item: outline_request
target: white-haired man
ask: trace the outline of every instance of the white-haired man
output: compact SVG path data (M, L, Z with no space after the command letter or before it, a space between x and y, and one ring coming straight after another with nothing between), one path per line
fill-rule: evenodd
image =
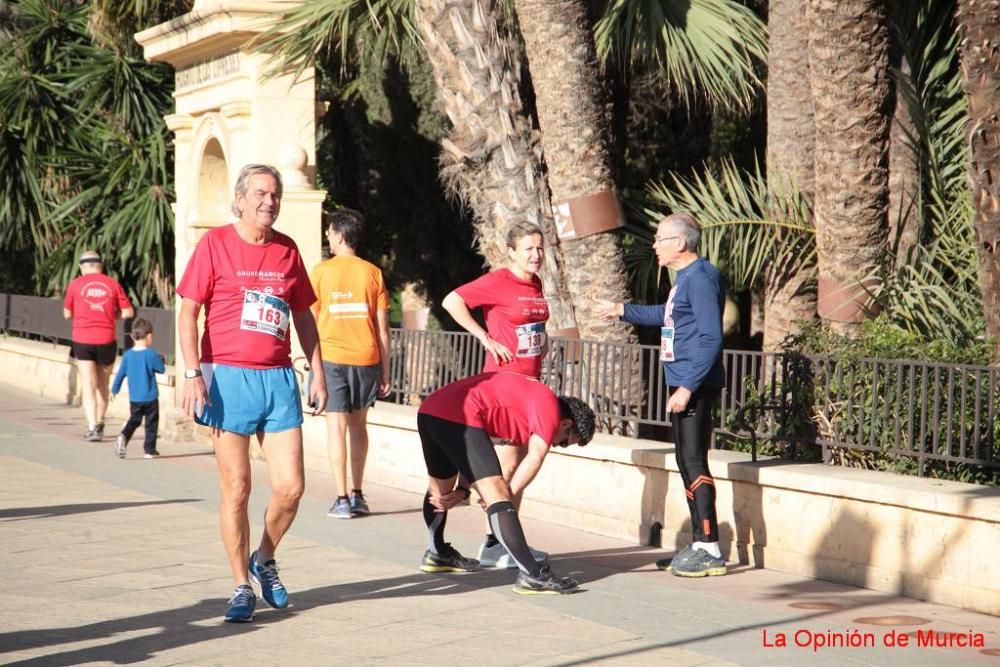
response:
M220 528L236 586L224 618L229 622L252 621L257 600L249 580L259 585L262 597L275 609L288 605L287 591L279 579L273 553L294 519L304 487L301 398L290 358L289 326L292 320L303 349L313 368L323 368L315 322L310 308L316 298L297 247L291 238L272 229L280 210L282 184L279 172L269 165L252 164L243 167L236 181L233 210L239 221L210 230L200 239L176 291L182 298L179 331L184 368L183 408L189 416L210 427L221 484ZM267 461L272 492L264 517L264 529L259 548L250 555L247 507L251 485L249 437L259 438ZM310 402L319 407L312 414L321 414L327 401L324 374L316 373L309 389ZM205 308L205 328L198 354L197 321L200 309Z

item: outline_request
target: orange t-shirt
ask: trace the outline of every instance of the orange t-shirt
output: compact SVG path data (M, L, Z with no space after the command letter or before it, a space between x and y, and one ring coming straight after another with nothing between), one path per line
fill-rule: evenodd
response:
M390 308L381 270L369 262L354 256L342 256L332 258L317 265L309 277L319 300L319 315L317 323L323 359L334 363L352 365L373 365L381 362L377 336L377 312Z

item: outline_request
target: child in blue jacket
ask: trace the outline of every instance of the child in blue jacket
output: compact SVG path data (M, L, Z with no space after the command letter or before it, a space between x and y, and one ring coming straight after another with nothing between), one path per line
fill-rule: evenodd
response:
M152 347L153 335L152 325L147 320L140 318L133 322L131 334L135 344L133 348L125 352L119 369L114 379L111 391L112 399L119 393L123 381L127 376L130 405L130 417L116 440L116 453L119 458L125 459L127 444L145 416L144 458L151 459L159 456L156 446L159 419L158 392L155 373L165 373L164 358Z

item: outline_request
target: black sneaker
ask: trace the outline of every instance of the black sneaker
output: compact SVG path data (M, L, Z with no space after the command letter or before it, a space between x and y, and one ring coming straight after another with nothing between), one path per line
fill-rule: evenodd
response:
M447 542L441 553L434 553L429 550L425 552L422 563L419 569L424 572L432 573L443 572L472 572L480 569L480 564L477 560L464 557Z
M542 565L539 577L532 577L520 571L513 587L515 593L526 595L553 594L568 594L576 592L580 586L576 580L568 577L558 577L554 575L548 565Z
M96 429L95 428L99 440L103 440L105 424L102 422L97 424Z

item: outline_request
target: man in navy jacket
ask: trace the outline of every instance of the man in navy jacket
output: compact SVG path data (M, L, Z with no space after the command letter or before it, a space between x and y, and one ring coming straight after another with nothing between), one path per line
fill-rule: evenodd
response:
M687 496L693 531L693 542L673 558L658 561L658 566L679 576L698 577L726 574L726 564L718 544L718 524L715 506L716 494L707 459L712 435L712 411L726 382L722 360L723 338L722 317L725 295L723 280L718 269L697 254L702 231L697 221L688 213L677 213L660 220L653 244L660 266L667 266L678 272L666 303L648 306L606 302L598 302L597 314L605 320L620 319L634 324L661 326L661 356L665 380L670 393L667 409L671 414L677 460Z

